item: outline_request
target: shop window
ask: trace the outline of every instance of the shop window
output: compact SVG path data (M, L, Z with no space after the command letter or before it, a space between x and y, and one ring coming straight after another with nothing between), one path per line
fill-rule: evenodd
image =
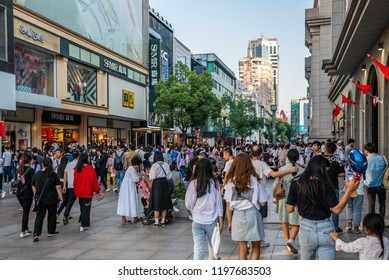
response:
M97 75L95 69L73 62L69 61L68 66L67 91L68 96L67 99L73 101L85 103L95 105L97 104Z
M1 6L0 7L0 60L7 60L6 41L7 32L6 31L7 26L6 23L6 16L5 7Z
M49 55L20 45L15 45L14 53L15 61L16 91L25 92L54 97L55 93L54 78L54 56Z

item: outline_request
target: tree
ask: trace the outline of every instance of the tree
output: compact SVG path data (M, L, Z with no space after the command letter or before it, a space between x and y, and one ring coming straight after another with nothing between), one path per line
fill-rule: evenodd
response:
M231 103L230 106L229 121L231 126L234 130L236 134L240 136L244 139L249 136L253 134L253 131L258 129L263 126L263 119L258 117L256 113L256 109L255 104L253 101L246 99L241 99Z
M220 116L221 104L217 96L212 93L212 89L213 83L211 75L207 70L200 74L190 70L185 64L178 62L175 67L175 74L170 76L167 81L160 80L156 86L157 100L156 98L155 112L164 115L164 119L161 124L161 129L168 129L175 125L182 131L184 142L189 128L198 128L204 126L210 118L213 122Z
M276 123L277 136L277 140L280 142L289 142L291 138L291 136L292 128L290 124L286 122L282 122L282 120L277 120ZM271 120L267 120L265 123L266 128L265 137L268 139L272 139L272 124Z

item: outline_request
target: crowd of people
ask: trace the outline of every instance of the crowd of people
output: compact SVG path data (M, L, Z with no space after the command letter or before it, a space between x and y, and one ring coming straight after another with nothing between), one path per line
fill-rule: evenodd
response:
M384 228L386 190L382 186L383 175L386 168L386 159L378 154L375 144L366 143L362 149L367 158L367 169L363 180L356 176L349 164L348 155L354 148L354 140L350 139L344 148L342 141L302 143L290 143L279 145L249 144L210 146L206 143L194 146L174 145L165 148L160 146L125 145L84 148L73 142L63 149L57 145L46 145L43 150L28 147L25 151L11 151L9 147L5 147L0 162L0 189L2 198L6 195L3 186L18 183L16 196L23 212L20 239L32 235L34 243L40 240L44 220L47 212L47 237L58 236L57 225L63 212L62 224L67 226L72 218L71 211L77 198L80 206L80 232L86 231L90 226L91 208L94 195L99 199L103 199L103 192L115 191L118 195L117 213L122 225L134 224L146 218L142 207L140 183L148 182L150 188L142 191L147 193L147 208L151 211L154 227L168 226L168 211L173 209L172 192L179 184L186 189L185 205L191 216L194 247L194 259L204 259L204 244L208 245L209 259L218 259L212 240L216 230L220 235L226 221L232 240L238 243L238 259L259 259L261 248L270 245L265 241L264 220L267 216L269 196L265 189L268 177L274 179L273 190L281 189L281 194L273 195L273 202L278 213L287 250L293 254L299 254L296 238L299 237L301 259L335 259L335 251L360 252L360 259L388 259L389 241L383 236ZM345 207L347 215L345 232L360 234L362 229L367 236L350 243L343 242L338 236L344 232L339 225L339 215ZM33 231L29 227L29 216L33 203L36 213ZM362 219L363 201L366 194L368 199L368 214ZM376 197L378 198L379 214L375 214ZM339 178L345 178L345 184L339 185Z

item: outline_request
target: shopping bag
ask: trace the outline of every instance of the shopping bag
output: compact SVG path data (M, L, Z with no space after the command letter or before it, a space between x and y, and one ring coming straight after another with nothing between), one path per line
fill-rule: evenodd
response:
M221 240L221 236L219 228L219 224L218 222L216 226L214 229L211 240L213 252L214 258L217 259L215 260L220 259L219 252Z

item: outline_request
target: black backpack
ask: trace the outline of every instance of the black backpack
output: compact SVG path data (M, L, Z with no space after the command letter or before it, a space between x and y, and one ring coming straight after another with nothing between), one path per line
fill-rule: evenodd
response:
M124 167L123 162L124 151L119 157L115 151L114 155L115 153L114 162L114 169L117 170L123 170Z

